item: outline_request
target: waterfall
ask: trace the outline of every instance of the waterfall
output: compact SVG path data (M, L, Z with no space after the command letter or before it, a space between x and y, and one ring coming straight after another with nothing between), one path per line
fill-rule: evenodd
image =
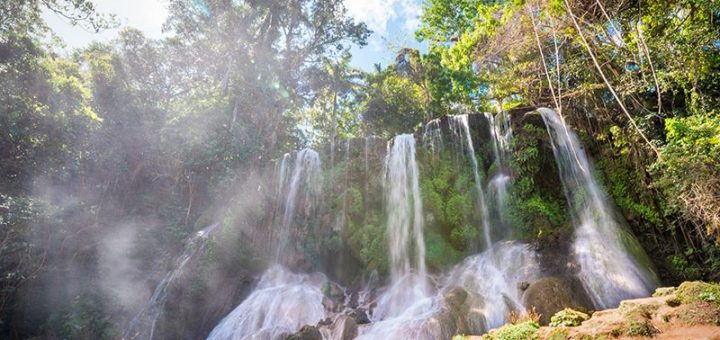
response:
M423 129L422 141L424 146L430 150L433 157L437 158L441 149L442 143L442 132L439 119L433 119L424 126Z
M243 339L251 340L280 339L299 330L304 325L312 325L325 318L326 314L322 303L324 296L321 290L327 279L321 274L295 274L278 265L274 265L265 272L254 292L220 322L212 331L207 339L212 340Z
M446 292L455 287L461 287L469 293L469 310L467 317L473 334L480 334L503 325L511 311L526 311L520 299L522 294L518 284L522 282L531 282L541 277L541 268L537 254L526 245L521 243L505 241L494 244L493 248L479 254L467 258L450 272L446 280L442 291Z
M425 262L425 247L423 231L423 214L419 183L419 171L415 156L415 141L413 135L403 134L396 137L388 143L388 150L385 166L385 194L388 214L387 223L387 232L389 243L391 286L390 294L386 294L380 302L376 315L380 318L397 315L413 304L418 300L428 296L430 290Z
M295 218L297 205L302 199L306 213L317 206L317 200L320 194L321 188L321 163L318 153L312 149L306 148L297 153L294 166L286 196L284 213L275 238L276 250L276 260L281 261L285 256L291 255L286 253L291 245L291 226ZM301 191L304 187L304 196ZM280 177L280 181L285 180Z
M467 155L471 162L475 184L477 195L477 205L481 213L481 223L486 249L490 249L492 245L489 216L489 210L485 198L485 194L483 189L482 180L479 174L479 168L471 135L468 122L468 114L463 115L449 116L448 119L450 129L455 137L460 142L460 146L465 149Z
M506 169L509 152L509 145L512 134L512 130L510 124L510 117L502 112L495 116L485 111L484 115L488 122L495 163L495 172L490 179L488 186L495 213L499 222L504 223L505 217L508 187L510 183L511 178Z
M540 112L548 130L575 229L575 239L572 247L575 258L580 265L579 279L590 296L595 307L601 309L617 306L624 299L649 296L658 282L656 275L650 267L647 257L636 239L624 226L624 222L607 199L607 195L598 184L591 164L574 132L570 131L555 111L541 107Z
M318 153L311 149L303 149L297 153L291 177L287 189L282 219L275 237L275 264L265 271L253 293L239 305L216 326L207 338L215 340L236 339L280 339L299 330L303 325L314 324L326 317L322 302L324 297L322 290L327 281L324 275L318 273L312 274L294 274L279 264L293 256L291 227L295 221L298 205L303 206L305 215L314 214L321 188L321 163ZM278 181L281 195L286 176L284 168L289 155L283 156Z
M153 339L156 325L159 318L163 311L168 295L168 291L177 280L185 273L185 269L189 262L194 259L205 249L209 235L217 228L219 224L212 224L199 231L186 243L184 251L176 260L174 269L168 272L163 279L156 287L150 299L140 312L132 319L123 335L123 339L145 339L149 340Z

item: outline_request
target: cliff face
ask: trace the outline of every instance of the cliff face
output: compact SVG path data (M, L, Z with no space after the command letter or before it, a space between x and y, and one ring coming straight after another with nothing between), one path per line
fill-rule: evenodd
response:
M482 221L485 217L491 226L489 233L492 240L511 239L530 243L548 254L548 273L565 272L567 245L572 229L562 188L547 131L540 115L529 108L508 111L510 125L504 127L512 132L503 161L498 160L492 128L502 124L483 114L468 114L467 122L477 165L477 178L486 195L488 209L486 217L478 206L476 178L473 174L473 162L451 117L444 117L418 129L415 133L424 219L427 263L431 271L440 272L483 249ZM388 141L373 137L343 141L334 146L326 145L318 149L322 163L322 191L315 207L300 198L291 228L293 260L290 267L322 271L348 285L376 270L382 277L387 271L386 213L383 190L385 156ZM268 215L265 227L271 229L276 226L285 206L283 193L279 192L274 213ZM498 206L493 185L500 180L507 182L503 206ZM275 177L281 169L278 163Z
M220 227L213 240L215 247L189 276L193 287L180 287L172 294L186 298L187 303L178 303L168 315L178 315L187 321L187 328L199 322L193 320L190 306L200 304L208 317L196 328L206 331L245 297L253 285L247 278L273 262L278 262L297 272L323 272L330 281L345 288L348 295L333 300L333 305L349 307L363 288L372 287L369 300L373 300L374 290L387 284L389 264L385 163L389 141L374 137L347 140L317 148L317 153L308 151L288 153L260 172L258 178L237 190L241 208L221 215ZM507 240L529 247L538 258L533 278L504 287L515 295L517 302L541 314L540 323L550 322L549 317L566 307L589 308L593 305L578 278L580 266L572 254L573 231L572 220L549 134L541 115L532 108L513 110L497 117L481 114L442 118L428 123L414 132L416 161L418 166L426 263L429 271L436 274L447 273L464 259L488 249L487 243ZM198 298L219 291L232 292L230 301L204 301ZM239 268L249 269L242 285L233 285L233 279L217 280L217 276L232 278ZM449 308L450 319L472 322L471 318L459 317L464 303L457 303L458 308Z

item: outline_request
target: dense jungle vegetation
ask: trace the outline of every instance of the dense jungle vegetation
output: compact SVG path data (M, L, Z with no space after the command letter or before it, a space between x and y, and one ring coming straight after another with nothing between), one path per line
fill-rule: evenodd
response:
M254 211L231 217L230 204L241 204L235 194L260 189L254 180L284 153L305 146L339 146L343 140L373 135L383 138L415 130L431 119L464 112L495 112L543 105L557 110L581 136L595 160L599 176L665 281L674 284L684 280L720 280L720 2L709 0L511 0L426 0L415 37L429 45L427 51L401 48L394 63L366 72L350 67L350 47L365 44L372 31L348 17L342 0L170 0L165 39L148 39L138 30L126 28L110 43L97 43L65 54L62 43L41 18L42 10L52 11L91 31L117 26L116 18L96 11L91 0L8 0L0 2L0 338L118 338L117 321L128 316L130 306L107 297L107 286L137 300L119 284L168 265L195 232L219 218L248 224L262 220L266 202L257 200ZM439 270L471 253L478 234L464 222L472 213L467 174L454 174L443 154L420 183L427 209L437 216L427 233L429 266ZM561 187L533 190L530 183L519 183L510 195L511 221L530 226L518 238L542 244L567 229ZM335 207L346 205L351 218L347 245L333 239L316 247L349 247L359 261L371 268L383 269L382 241L367 234L383 234L380 216L359 216L370 205L359 187L329 196ZM528 181L542 182L542 164L554 165L541 157L536 141L547 132L530 123L513 143L513 169ZM206 259L251 270L264 264L251 245L218 245ZM110 241L116 251L131 255L132 264L114 262L99 252ZM106 275L110 268L120 269L118 276Z

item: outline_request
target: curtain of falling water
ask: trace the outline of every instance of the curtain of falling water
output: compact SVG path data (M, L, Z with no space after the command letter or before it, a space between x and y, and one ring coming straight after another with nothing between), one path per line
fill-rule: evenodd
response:
M539 109L548 130L575 228L575 239L573 245L574 254L581 267L579 277L584 287L589 294L596 308L601 309L617 306L621 300L646 296L650 295L658 281L643 250L636 239L624 228L624 222L607 199L606 194L597 183L592 165L588 159L575 133L569 130L557 113L547 108Z

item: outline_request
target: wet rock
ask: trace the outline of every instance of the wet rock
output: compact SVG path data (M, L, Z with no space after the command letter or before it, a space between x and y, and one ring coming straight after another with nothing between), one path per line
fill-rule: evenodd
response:
M589 306L583 292L578 291L578 287L569 279L558 277L546 277L530 284L522 296L523 304L529 309L534 308L535 312L540 315L540 323L545 326L550 322L550 318L558 312L566 308L581 309L585 309Z
M484 315L481 311L473 309L472 306L483 306L481 298L469 293L464 289L460 287L453 287L443 296L444 301L443 308L438 314L437 319L443 329L443 333L452 334L460 333L461 334L467 334L480 333L487 329Z
M326 297L324 297L322 301L322 304L325 309L330 312L336 313L342 311L343 307L343 305L334 299Z
M305 325L298 332L285 337L285 340L322 340L323 338L321 333L317 327L313 326Z
M350 340L356 338L358 335L358 326L354 319L347 315L339 315L332 324L325 326L320 327L320 331L325 339L346 340Z
M526 281L520 281L522 282L518 282L517 287L522 291L524 291L528 289L530 285L530 283Z
M345 314L350 317L355 321L355 323L359 325L371 323L367 314L363 309L358 308L356 309L352 309L348 310Z

